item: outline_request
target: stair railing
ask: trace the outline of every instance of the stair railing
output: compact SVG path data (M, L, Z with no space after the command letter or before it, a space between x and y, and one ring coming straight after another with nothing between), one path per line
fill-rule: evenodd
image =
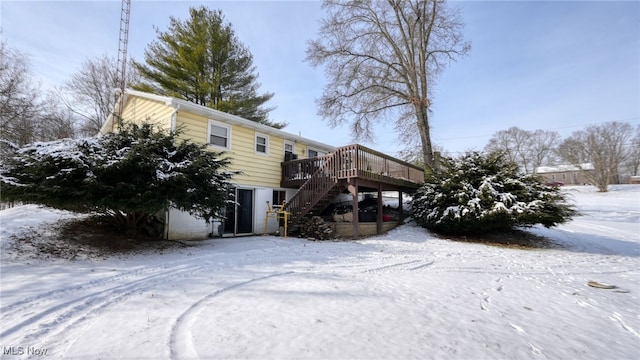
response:
M296 222L310 212L313 208L338 182L336 174L336 156L337 152L317 158L311 163L315 168L309 179L302 185L285 205L285 210L292 214L292 220Z

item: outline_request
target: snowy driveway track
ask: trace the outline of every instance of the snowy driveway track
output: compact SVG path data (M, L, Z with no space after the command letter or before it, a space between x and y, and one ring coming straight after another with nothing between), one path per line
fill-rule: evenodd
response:
M354 242L328 243L270 237L210 240L161 255L138 255L104 260L46 261L10 257L4 250L0 270L0 343L5 359L25 358L28 347L47 350L46 358L83 359L93 358L168 359L219 358L283 359L298 358L328 359L345 358L405 359L446 358L471 359L517 358L566 359L637 359L640 351L640 187L624 187L603 195L577 187L575 198L584 215L556 229L538 228L531 230L567 245L568 249L522 250L440 240L422 229L407 225L380 237ZM19 231L10 211L1 211L4 242L8 231ZM587 287L589 279L614 284L627 292ZM24 349L24 356L8 355L5 349ZM55 216L44 214L41 218L55 221Z

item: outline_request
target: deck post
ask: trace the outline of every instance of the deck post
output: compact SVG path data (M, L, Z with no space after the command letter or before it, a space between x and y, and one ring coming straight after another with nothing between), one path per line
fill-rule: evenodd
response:
M377 234L379 235L383 233L383 208L382 193L381 184L378 184L377 199L377 220L376 218L377 226Z
M351 180L351 183L348 187L349 192L352 194L352 210L353 218L352 222L353 226L353 233L352 238L355 239L359 238L359 214L358 193L359 191L357 178Z
M403 212L403 193L400 189L398 192L399 196L399 201L398 210L399 214L398 215L398 225L402 224L404 219Z

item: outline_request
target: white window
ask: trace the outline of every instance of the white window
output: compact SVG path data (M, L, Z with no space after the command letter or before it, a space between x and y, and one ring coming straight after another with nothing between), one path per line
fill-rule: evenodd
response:
M315 149L309 148L307 148L307 157L310 158L322 156L326 155L326 153Z
M293 154L294 152L294 143L287 141L285 141L284 144L284 149L285 155L288 154Z
M230 135L231 131L230 127L224 124L209 120L208 139L209 144L218 147L228 149L230 148Z
M297 160L298 156L295 152L295 146L294 142L286 140L284 142L284 161L288 161Z
M269 140L268 135L256 134L255 139L255 150L257 153L264 154L268 154Z

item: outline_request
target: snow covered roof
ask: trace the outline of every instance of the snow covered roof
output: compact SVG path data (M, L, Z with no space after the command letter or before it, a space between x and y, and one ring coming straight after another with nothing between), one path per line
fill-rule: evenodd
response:
M567 172L569 171L594 170L594 166L590 163L585 163L577 165L578 166L569 164L552 166L542 166L536 168L536 173L540 174L543 173Z
M217 110L185 100L130 89L125 89L125 96L134 96L148 99L160 102L177 110L185 110L192 113L212 118L219 121L244 127L254 129L262 133L274 135L282 137L287 140L296 141L321 149L321 150L334 151L336 147L331 145L290 133L234 115ZM105 133L103 130L111 128L112 115L111 114L103 126L100 133ZM124 103L128 100L126 97Z

